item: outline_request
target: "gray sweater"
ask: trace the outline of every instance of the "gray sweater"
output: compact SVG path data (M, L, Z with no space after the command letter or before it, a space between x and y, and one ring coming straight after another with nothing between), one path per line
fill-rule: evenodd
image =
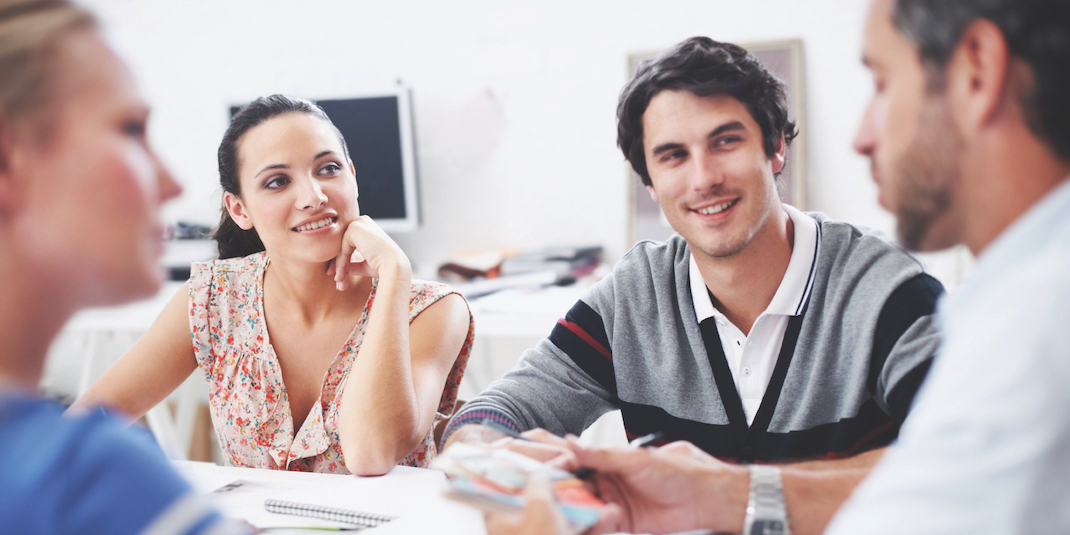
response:
M686 242L677 234L665 243L640 242L557 323L550 336L525 352L516 367L465 406L446 429L446 436L462 425L489 419L518 430L542 427L556 434L579 433L607 411L620 408L629 437L661 430L668 440L688 440L717 457L745 462L845 456L890 443L896 436L939 343L931 315L942 288L910 255L868 231L815 214L808 214L818 221L819 247L799 315L789 320L783 347L755 420L748 426L719 338L714 318L697 323L689 282L689 254Z

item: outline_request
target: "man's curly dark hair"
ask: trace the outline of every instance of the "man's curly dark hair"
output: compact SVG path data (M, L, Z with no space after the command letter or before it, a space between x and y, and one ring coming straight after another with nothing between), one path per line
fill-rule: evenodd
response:
M718 42L706 37L692 37L654 59L642 63L633 79L621 92L617 108L618 130L617 144L640 177L644 185L651 186L651 180L647 169L643 144L642 117L652 98L663 90L686 90L698 96L726 95L736 99L746 106L762 133L764 150L767 156L772 158L782 137L788 146L798 133L795 123L789 120L784 83L767 70L751 53L736 45Z

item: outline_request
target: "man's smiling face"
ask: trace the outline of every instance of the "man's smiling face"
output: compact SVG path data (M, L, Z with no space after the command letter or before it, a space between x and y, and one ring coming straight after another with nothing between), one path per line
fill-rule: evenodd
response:
M643 147L652 185L647 187L653 199L658 202L672 227L686 239L693 253L711 258L728 258L741 252L770 220L770 215L780 201L773 176L784 166L784 143L780 143L772 159L764 152L762 131L744 104L728 95L699 96L685 90L663 90L652 98L642 117Z

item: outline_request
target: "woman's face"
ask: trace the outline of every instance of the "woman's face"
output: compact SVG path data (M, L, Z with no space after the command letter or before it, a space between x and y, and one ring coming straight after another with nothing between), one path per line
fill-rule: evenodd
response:
M241 197L225 193L225 201L232 217L244 229L255 228L272 259L289 258L314 263L327 262L338 255L343 233L348 223L359 216L356 182L352 164L347 161L341 141L331 125L318 117L305 113L294 112L276 116L247 131L238 142L239 174Z
M51 128L43 137L29 132L32 128L18 129L9 153L11 168L25 178L25 195L20 198L16 243L26 245L38 274L52 278L58 288L64 288L76 305L108 304L152 294L158 290L163 274L158 261L163 251L164 228L158 218L161 204L181 191L146 142L148 108L139 93L129 71L94 30L79 30L66 37L53 68L59 73L49 107L39 115L51 119Z

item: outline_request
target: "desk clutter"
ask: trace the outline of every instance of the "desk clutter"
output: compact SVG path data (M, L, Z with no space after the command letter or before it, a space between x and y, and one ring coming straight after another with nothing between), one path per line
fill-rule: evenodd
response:
M590 275L602 264L604 252L602 245L551 247L539 250L519 253L503 251L456 252L437 269L438 278L452 285L469 299L506 289L519 288L535 288L553 285L566 285L574 283L578 278Z

